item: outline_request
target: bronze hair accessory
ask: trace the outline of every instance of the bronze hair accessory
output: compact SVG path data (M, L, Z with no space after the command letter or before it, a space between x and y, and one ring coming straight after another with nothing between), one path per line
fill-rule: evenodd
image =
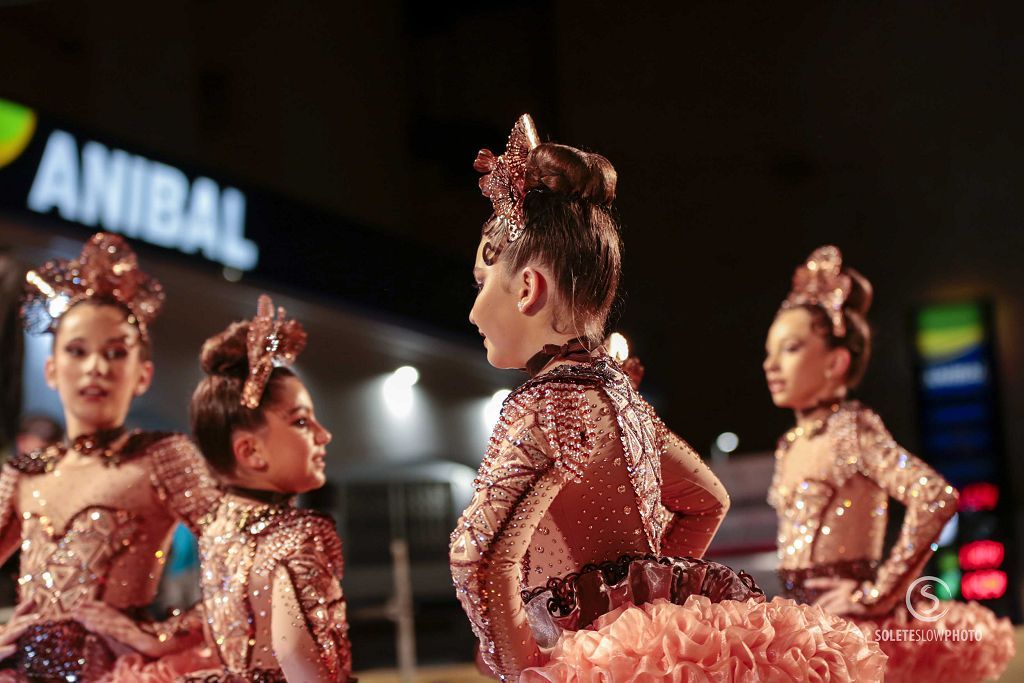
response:
M252 410L259 406L272 370L276 367L290 365L303 350L307 341L307 335L301 324L293 319L286 319L284 307L278 307L276 317L272 301L268 295L263 294L259 297L257 314L250 323L247 338L247 348L249 373L242 390L240 404Z
M806 305L820 306L829 317L833 326L833 334L840 338L846 336L846 328L843 316L843 307L849 296L852 288L852 279L842 272L842 254L836 246L826 245L817 249L808 257L807 261L795 270L791 290L782 305L783 309Z
M148 326L160 313L165 297L161 284L140 269L134 252L120 236L101 232L95 234L85 243L79 257L73 260L58 259L49 261L26 274L26 289L22 304L21 313L26 330L34 334L53 332L62 315L76 304L84 300L109 301L123 306L129 313L129 322L137 326L143 339L148 337Z
M490 221L483 233L487 241L484 247L483 257L486 264L492 265L503 248L520 237L525 226L523 211L523 201L526 195L526 166L530 152L540 144L533 120L528 114L523 114L512 129L505 152L497 157L488 149L480 150L474 163L474 169L484 174L479 183L482 194L490 199L493 205L495 220Z

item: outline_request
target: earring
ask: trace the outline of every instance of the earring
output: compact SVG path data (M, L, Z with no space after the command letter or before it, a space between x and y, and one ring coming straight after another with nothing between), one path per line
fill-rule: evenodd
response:
M520 312L523 312L525 303L523 301L519 301L518 303L517 301L517 307Z

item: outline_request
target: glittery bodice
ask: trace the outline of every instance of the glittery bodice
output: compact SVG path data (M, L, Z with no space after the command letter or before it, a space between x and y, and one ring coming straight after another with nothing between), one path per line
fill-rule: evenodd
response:
M938 473L896 443L876 413L854 401L840 404L827 420L821 433L807 439L781 439L777 450L775 472L768 499L779 515L778 550L782 570L800 570L827 565L843 566L851 562L880 563L873 580L863 582L854 598L882 612L901 598L908 582L914 579L934 550L931 546L957 507L957 493ZM890 496L907 507L901 532L889 556L881 562Z
M75 607L86 600L100 600L122 610L148 605L154 598L162 572L174 525L181 519L196 532L219 493L195 447L183 436L135 432L122 438L104 455L85 456L56 447L9 461L0 476L0 521L3 525L2 554L6 558L20 542L19 602L33 601L40 618L55 620L74 616Z
M203 597L209 642L214 643L224 667L224 676L213 680L250 680L250 674L288 671L287 657L299 658L299 669L318 673L301 675L302 680L347 680L351 669L351 656L347 633L346 607L340 584L342 572L341 544L330 518L308 510L300 510L286 504L267 504L229 493L225 497L200 540Z
M585 363L565 363L524 384L507 398L475 482L475 496L451 535L451 569L458 596L480 641L483 658L505 680L515 680L522 669L537 663L540 652L528 626L520 592L595 563L610 561L626 554L702 555L728 507L728 498L716 478L687 444L670 433L636 391L614 361L602 356Z

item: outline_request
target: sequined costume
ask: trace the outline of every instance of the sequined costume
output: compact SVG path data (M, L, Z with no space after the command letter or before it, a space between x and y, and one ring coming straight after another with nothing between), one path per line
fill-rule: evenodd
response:
M704 553L730 504L721 483L687 444L669 432L651 407L637 394L616 362L603 355L591 357L569 344L558 355L562 363L526 382L506 399L475 483L476 494L451 536L450 561L456 592L480 641L483 660L503 681L641 680L686 680L686 670L708 676L746 666L732 655L736 635L756 632L746 621L758 618L765 627L777 626L782 639L801 644L805 654L822 650L814 643L805 643L799 634L813 624L827 637L840 635L860 648L866 643L856 628L830 628L821 610L768 603L758 589L728 568L691 559L671 559L661 555L699 556ZM702 654L677 638L672 644L655 638L651 647L665 649L648 658L625 641L643 639L677 619L692 622L710 644ZM604 595L602 608L588 598L562 609L546 588L562 596ZM746 657L749 663L766 654L775 636L767 635L750 644L759 654ZM615 654L620 676L591 655L600 651ZM669 663L671 670L648 671L642 661ZM727 629L728 617L712 616L721 608L733 615L737 629ZM792 622L783 623L765 610L782 610ZM646 632L632 628L647 619ZM545 616L551 609L560 612L554 620ZM761 671L754 662L751 681ZM795 668L807 662L794 658Z
M997 676L1013 655L1013 634L1008 620L997 620L990 611L974 603L952 603L943 619L932 622L917 621L905 608L906 592L934 551L938 536L957 508L958 493L938 473L897 444L875 412L855 401L836 403L826 420L803 439L792 432L781 438L776 453L776 467L768 498L779 514L778 550L784 593L800 602L813 602L822 592L803 585L811 577L842 577L859 582L852 599L865 607L867 618L856 618L865 633L874 639L878 630L981 630L981 642L880 642L889 659L885 681L922 680L972 681ZM890 496L907 507L902 527L891 553L882 559Z
M186 680L201 683L254 681L273 682L303 680L347 681L351 673L351 660L345 601L340 584L343 565L341 546L333 521L325 515L295 508L290 501L269 499L263 492L228 493L200 539L203 600L207 621L208 639L215 644L222 666L216 670L193 674Z
M183 435L137 431L125 434L118 430L107 444L100 435L76 439L76 458L70 460L68 447L61 445L14 458L3 466L0 481L0 560L9 557L20 545L19 606L28 605L39 620L17 638L17 650L0 665L7 679L96 681L108 674L118 656L132 653L128 647L101 633L90 633L75 619L76 607L98 600L136 619L140 629L164 642L178 642L183 650L201 641L201 616L193 611L156 624L142 615L155 596L175 525L181 520L197 533L220 493L203 460L189 440Z

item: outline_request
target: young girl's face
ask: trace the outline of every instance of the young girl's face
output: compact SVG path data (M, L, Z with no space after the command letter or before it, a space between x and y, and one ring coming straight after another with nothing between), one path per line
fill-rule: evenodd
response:
M842 381L831 375L837 350L828 348L824 335L813 327L813 317L805 308L794 308L781 311L776 317L769 331L766 343L766 354L763 367L771 396L776 406L798 410L808 409L835 394Z
M281 384L275 391L275 404L265 409L266 424L253 432L256 453L266 465L257 475L268 489L286 493L299 494L319 488L326 482L325 469L326 446L333 437L316 419L311 398L302 382L297 377L289 376L280 380Z
M523 349L526 318L518 309L520 298L502 264L487 265L483 258L483 250L486 240L480 240L473 273L478 293L468 318L483 337L489 363L496 368L523 368L532 352Z
M73 307L63 315L55 335L53 354L46 362L45 373L47 384L58 391L64 409L69 437L121 426L126 419L132 399L148 390L152 375L152 363L143 358L139 329L128 321L126 312L118 306L83 302Z

